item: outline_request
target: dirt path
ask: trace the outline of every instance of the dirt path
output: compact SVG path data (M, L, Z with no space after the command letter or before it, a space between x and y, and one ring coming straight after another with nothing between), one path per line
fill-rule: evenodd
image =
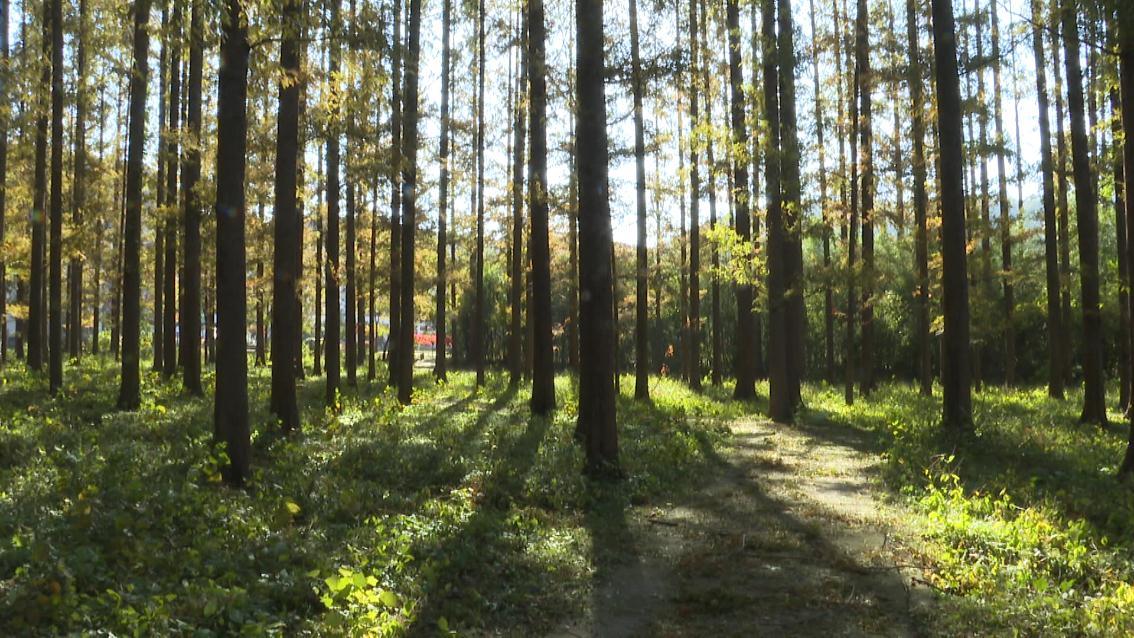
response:
M854 432L838 426L780 426L759 419L733 422L733 445L720 455L710 452L719 469L709 484L681 503L634 508L626 515L624 540L630 557L600 569L588 617L560 628L553 636L915 636L920 634L918 618L932 598L927 591L917 585L919 573L902 565L911 562L901 540L901 511L885 503L876 478L877 457Z

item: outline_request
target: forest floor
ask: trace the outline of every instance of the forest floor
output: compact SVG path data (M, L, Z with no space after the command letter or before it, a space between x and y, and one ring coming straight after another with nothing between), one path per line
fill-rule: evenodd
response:
M906 543L914 533L903 522L911 513L884 496L877 446L861 432L832 424L783 426L751 416L730 423L731 443L720 452L707 450L714 467L704 485L676 502L631 508L625 515L628 532L613 564L602 570L585 618L570 622L551 634L555 638L591 636L913 636L928 618L932 595Z
M497 372L479 389L469 372L456 372L442 385L420 370L413 406L400 407L381 379L348 381L335 408L324 408L321 377L301 382L302 432L283 437L267 412L268 369L249 370L254 473L245 490L226 489L219 480L225 454L212 441L211 400L184 396L178 383L144 371L142 407L128 414L114 410L118 368L111 360L89 357L66 368L66 391L48 398L45 379L14 363L0 370L0 635L142 635L617 636L1134 635L1134 491L1114 481L1128 429L1116 413L1109 428L1077 424L1078 396L1053 401L1041 390L991 388L975 396L975 432L960 439L946 438L938 425L939 398L920 396L906 384L887 384L848 407L839 389L817 384L804 388L807 405L794 425L767 422L764 402L732 402L728 386L696 393L675 379L651 378L651 403L635 402L626 376L618 402L623 481L594 483L581 476L582 452L573 437L577 396L572 377L557 378L558 411L549 419L529 415L526 386L513 387Z

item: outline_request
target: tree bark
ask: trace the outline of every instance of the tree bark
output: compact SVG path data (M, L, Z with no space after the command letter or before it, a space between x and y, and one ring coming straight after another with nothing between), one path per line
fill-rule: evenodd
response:
M549 415L556 407L554 380L554 357L552 333L551 272L550 257L546 124L547 115L546 42L545 10L543 0L528 0L528 63L530 102L529 109L531 143L530 148L529 184L531 279L532 369L532 393L530 408L534 414Z
M939 140L939 176L941 187L943 298L944 329L942 371L943 401L943 423L946 429L957 431L969 430L972 425L971 385L969 355L969 315L964 204L961 106L955 28L951 0L932 0L932 14Z
M181 35L182 9L180 3L175 3L171 19L169 75L169 137L167 142L165 222L164 295L162 322L164 343L163 378L170 379L176 374L178 353L177 334L177 294L178 198L177 188L179 157L178 145L180 105Z
M394 36L391 65L391 168L390 249L389 332L387 341L388 387L397 387L398 360L401 330L400 323L402 316L400 305L402 300L401 283L401 252L402 242L401 209L402 186L400 182L402 166L402 118L403 114L402 81L403 50L402 44L402 1L394 1L393 30Z
M933 383L931 357L930 312L930 287L928 261L927 196L927 170L925 152L925 110L923 88L923 75L919 45L918 16L914 0L906 0L907 37L908 49L908 83L911 100L911 134L913 150L913 192L916 233L915 240L915 263L917 280L916 303L916 338L918 350L917 374L921 396L931 396Z
M299 301L300 262L302 253L301 230L303 221L297 206L297 180L298 162L301 149L299 130L300 97L305 81L300 69L300 22L305 18L302 0L286 0L282 7L281 28L283 36L280 49L281 76L278 94L277 141L275 164L275 209L273 263L272 340L272 380L270 404L283 432L290 432L300 427L296 388L296 366L300 361L297 349L302 322Z
M1071 127L1072 155L1075 185L1075 197L1080 265L1081 305L1083 317L1082 363L1084 382L1084 401L1080 421L1105 426L1107 422L1102 352L1102 322L1099 300L1099 236L1097 206L1090 164L1089 149L1084 110L1083 81L1079 58L1080 47L1077 20L1077 2L1072 2L1070 6L1063 7L1061 13Z
M508 364L511 386L518 386L523 375L523 346L525 333L523 321L524 277L524 228L523 213L524 161L526 134L523 96L526 77L527 48L524 42L526 29L522 20L516 27L523 60L515 74L515 83L510 83L509 90L513 120L511 194L512 216L509 284L510 323L508 338ZM509 53L510 63L513 56Z
M476 197L475 303L471 352L473 356L476 373L476 387L481 387L485 383L484 344L484 181L485 164L484 153L485 133L484 110L485 80L485 24L486 0L478 0L478 82L477 99L476 156L477 172Z
M755 385L756 371L754 321L753 312L753 284L746 279L738 283L735 289L737 316L735 369L736 385L733 395L737 400L753 400L756 396ZM749 149L749 137L745 119L744 83L740 37L738 0L727 0L726 13L728 34L729 76L731 99L730 117L733 149ZM741 241L748 243L753 241L751 220L747 162L741 153L732 153L733 189L731 195L734 201L735 229Z
M33 199L30 222L31 244L29 271L29 301L27 325L27 367L36 373L42 370L44 360L45 340L44 328L46 324L44 313L45 252L47 215L47 186L48 120L49 106L41 103L43 98L38 96L35 100L37 114L35 139ZM39 96L51 96L52 75L51 64L52 54L50 20L51 3L45 0L43 7L43 56L39 62L41 69L40 85L43 91Z
M1002 289L1003 293L1003 313L1004 331L1002 336L1004 348L1004 366L1005 384L1012 387L1016 383L1016 356L1014 316L1014 286L1012 268L1012 224L1007 181L1006 154L1005 150L1007 141L1004 135L1000 35L997 5L993 3L991 10L991 36L994 95L994 116L997 162L1000 217Z
M1055 96L1056 116L1056 132L1055 177L1057 181L1057 212L1060 266L1061 323L1063 330L1060 342L1060 372L1063 384L1068 386L1072 381L1072 353L1073 345L1069 332L1071 325L1071 278L1068 180L1066 139L1064 131L1065 124L1062 67L1060 60L1060 21L1057 17L1050 29L1051 37L1052 61L1054 72L1052 88Z
M631 45L633 114L635 131L634 144L636 179L636 220L637 224L636 275L635 376L635 399L649 401L649 333L648 310L648 275L646 187L643 100L644 86L639 49L639 34L637 20L637 0L629 0L629 14Z
M50 0L51 50L51 103L52 121L51 144L52 148L50 202L49 295L49 390L53 396L58 393L63 383L62 296L62 245L63 205L62 187L63 163L64 92L63 79L63 21L62 0Z
M338 128L340 123L341 111L336 111L331 120L326 142L327 150L326 187L327 216L324 239L326 256L324 293L325 297L324 309L326 314L324 327L325 367L326 380L324 401L327 407L337 407L341 372L340 349L341 345L340 320L339 264L340 148ZM329 54L328 75L333 78L338 74L341 56L339 6L333 2L330 7L328 42Z
M141 201L148 63L149 36L147 28L150 4L149 0L136 0L134 7L133 68L130 78L129 133L123 228L122 273L121 381L117 405L121 410L136 410L140 405L140 286Z
M859 193L862 241L862 253L861 350L860 390L864 397L874 390L874 315L873 304L875 271L874 244L874 176L872 110L873 73L870 62L869 23L868 5L866 0L858 0L858 13L856 25L856 55L859 102L859 150L861 167Z
M418 108L418 75L419 69L421 17L421 0L409 0L409 46L405 62L405 87L403 108L402 173L402 242L401 259L402 295L400 307L401 315L400 325L402 330L398 362L398 401L407 406L412 400L414 356L414 338L416 322L415 305L415 245L417 222L417 203Z
M202 397L201 368L201 216L202 204L198 188L201 171L202 80L203 72L203 20L200 0L194 0L191 5L186 127L188 136L182 173L182 189L184 236L183 240L184 278L181 314L181 336L184 344L183 385L188 394Z
M85 182L86 164L86 150L87 58L86 49L87 27L87 0L79 0L76 31L74 36L75 60L75 95L72 191L72 232L77 234L83 223L86 194ZM77 250L73 249L68 268L69 323L67 328L69 356L76 360L81 357L82 345L83 289L83 263ZM3 320L3 310L0 306L0 321ZM0 342L5 339L0 333ZM99 283L96 278L96 289ZM4 358L0 351L0 359Z
M248 478L250 461L250 434L248 416L246 336L247 305L245 221L245 182L247 118L246 110L248 62L250 49L245 21L239 0L227 0L222 21L221 55L218 80L217 109L216 265L217 347L215 418L216 439L225 444L229 462L224 473L226 482L238 487Z
M603 5L601 0L579 0L576 10L577 52L577 112L578 130L576 154L579 173L579 221L581 306L580 319L581 340L578 419L586 451L586 473L593 477L615 477L620 475L614 382L614 366L613 280L610 257L613 246L608 195L608 158L604 77Z
M447 326L446 283L448 279L446 256L448 238L447 219L450 207L449 201L450 123L450 96L451 64L450 35L452 16L452 0L443 0L442 33L442 57L441 120L439 162L440 168L437 250L436 320L436 335L434 375L439 381L447 380L447 347L448 331Z
M689 81L690 122L689 153L690 190L689 213L690 217L689 236L690 247L689 256L689 306L688 329L689 375L688 380L690 387L696 391L701 390L701 361L700 348L701 332L700 299L700 220L699 216L700 184L697 130L701 123L699 111L698 23L697 6L699 0L689 0L689 36L690 58Z

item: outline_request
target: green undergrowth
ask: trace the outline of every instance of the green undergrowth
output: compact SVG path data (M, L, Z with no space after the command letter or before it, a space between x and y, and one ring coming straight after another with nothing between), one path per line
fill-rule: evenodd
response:
M855 439L881 455L883 478L916 513L929 584L942 593L933 622L925 624L941 635L1134 635L1134 490L1115 479L1124 448L1128 426L1116 412L1108 429L1077 423L1081 397L1071 394L1065 402L1049 399L1043 389L1012 391L991 387L974 396L975 426L973 434L958 438L945 437L939 425L940 397L922 398L908 385L889 385L851 407L844 406L841 390L815 389L805 421L836 437L841 427L857 429L861 435Z
M440 386L422 373L413 406L404 409L363 371L357 388L344 390L339 413L323 410L321 378L301 383L302 433L281 437L267 413L268 371L252 369L253 477L246 490L231 490L219 482L224 453L212 444L211 401L182 396L177 382L163 383L155 373L144 373L143 407L135 413L116 413L117 370L112 362L89 358L67 369L68 389L56 399L47 399L44 381L13 365L0 373L0 635L103 633L118 635L433 635L453 633L536 634L584 610L605 542L618 537L627 505L667 499L693 488L710 467L706 453L727 442L727 421L753 409L709 392L699 396L666 379L653 379L653 404L631 401L632 381L623 380L619 421L625 482L592 485L580 473L583 461L573 437L576 394L571 378L558 378L559 410L549 420L528 415L526 385L517 391L496 375L478 392L469 373L457 373Z

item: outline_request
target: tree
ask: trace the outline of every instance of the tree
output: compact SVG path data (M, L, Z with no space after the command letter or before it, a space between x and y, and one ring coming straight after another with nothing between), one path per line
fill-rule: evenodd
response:
M182 195L184 234L183 240L184 282L182 286L181 333L183 348L183 384L186 391L193 396L203 396L201 380L201 350L200 345L201 323L201 199L198 191L201 169L202 84L203 68L203 22L201 0L194 0L191 4L186 128L188 137L185 144L182 174Z
M1134 138L1134 7L1127 3L1118 3L1118 26L1119 78L1121 98L1121 118L1124 135L1122 153L1126 213L1127 219L1127 249L1130 257L1134 257L1134 143L1130 143ZM1128 444L1118 472L1120 477L1129 477L1134 471L1134 409L1127 412L1130 420ZM1128 262L1134 267L1134 259ZM1134 304L1134 295L1130 296Z
M546 415L555 409L554 358L552 337L551 260L549 238L546 122L547 116L546 53L546 26L543 0L528 0L528 64L530 100L529 109L530 127L529 183L531 279L530 321L532 325L532 395L529 406L534 414Z
M1071 129L1072 155L1075 185L1075 197L1080 263L1081 305L1083 316L1083 355L1084 401L1080 421L1107 425L1102 348L1102 321L1099 303L1099 238L1097 204L1091 172L1088 141L1084 111L1083 84L1079 58L1080 49L1077 19L1077 2L1071 0L1070 5L1062 8L1062 21Z
M166 226L162 221L162 210L166 201L165 189L167 185L166 166L169 156L166 150L169 134L167 126L167 109L170 105L165 98L167 92L166 79L169 75L168 70L169 49L171 44L169 36L169 15L168 4L163 2L160 29L162 37L159 55L159 71L157 79L158 111L158 145L156 163L156 185L153 263L153 315L151 343L153 356L152 369L160 372L164 366L164 310L165 242Z
M324 267L325 277L325 323L324 327L325 365L325 406L332 407L337 405L340 382L340 323L339 268L340 142L338 128L340 114L337 107L332 113L328 127L326 143L326 192L327 214L324 239L326 256ZM328 76L332 84L330 91L337 92L340 88L336 79L339 71L341 55L339 38L341 31L338 3L331 2L327 43L329 50Z
M613 276L610 257L613 245L608 194L608 157L604 79L603 0L579 0L576 7L577 59L577 112L576 163L579 173L579 278L581 291L580 326L580 363L578 419L586 454L586 473L593 477L613 477L619 475L614 372Z
M991 8L992 65L993 69L994 101L994 114L1000 218L1002 287L1003 287L1004 357L1005 383L1009 386L1015 385L1016 375L1016 355L1014 317L1014 289L1012 267L1012 243L1011 216L1007 183L1006 156L1006 141L1003 122L1000 35L998 9L994 2Z
M636 341L635 364L635 399L649 401L649 337L648 314L648 281L647 228L644 123L642 106L644 87L639 49L639 36L637 20L637 0L629 0L629 15L631 42L633 111L635 133L634 142L636 181L637 243L636 254L636 316L635 337Z
M860 345L861 365L860 390L863 395L868 395L874 388L874 362L873 325L874 319L873 302L875 269L874 246L874 180L872 108L873 75L870 61L869 22L868 4L866 0L858 0L858 12L856 20L856 72L859 102L858 124L860 161L859 210L861 221L862 245L862 264L861 341Z
M698 104L699 82L698 59L698 23L697 8L698 0L689 0L689 37L690 59L689 82L690 124L693 130L690 134L689 153L690 190L689 211L690 216L689 239L690 243L689 264L689 311L687 332L689 365L688 380L691 388L698 391L701 389L700 335L701 330L699 273L700 269L700 221L699 214L700 184L697 136L694 131L701 125Z
M403 315L400 309L402 279L400 250L402 246L401 233L401 202L402 124L403 106L402 93L403 87L401 78L403 58L401 27L402 17L402 2L397 1L393 3L393 37L391 63L391 162L390 173L391 195L390 230L390 263L388 361L388 386L397 387L398 361L401 329L400 322Z
M37 109L34 166L33 198L30 223L31 233L29 305L27 323L27 364L30 369L37 372L42 370L45 345L44 289L47 198L47 162L48 108L38 103L43 99L36 95ZM40 83L44 94L50 95L52 78L51 71L51 62L53 55L51 48L50 15L51 5L49 0L45 0L43 22L43 56L40 62L41 72Z
M1060 356L1059 371L1064 385L1071 383L1072 363L1072 341L1067 331L1071 325L1071 299L1070 280L1071 276L1069 215L1066 146L1062 70L1060 62L1060 21L1056 19L1048 30L1051 36L1053 79L1053 92L1055 97L1056 127L1056 147L1054 172L1057 186L1056 194L1060 271L1061 325L1063 329L1059 336L1059 346Z
M779 64L781 60L778 51L780 44L776 38L776 0L764 0L762 5L763 73L764 113L767 120L765 166L767 249L767 277L769 329L768 346L769 396L769 415L776 422L790 422L794 415L794 404L790 388L787 335L788 309L787 283L790 273L787 249L788 236L782 208L780 136L781 120L779 113Z
M917 13L914 0L906 0L908 55L908 80L911 102L911 134L913 149L913 187L915 223L915 263L917 279L917 305L916 334L918 346L918 363L917 374L921 394L929 397L932 393L931 337L930 332L930 287L928 262L927 187L927 172L925 152L925 108L922 82L923 78L918 40Z
M7 189L8 163L8 130L10 123L10 116L5 112L0 112L0 245L4 242L6 235ZM7 362L8 354L8 312L7 305L8 285L5 256L0 255L0 366ZM0 58L6 70L9 59L9 38L8 34L9 18L9 0L0 0ZM0 95L7 99L9 88L9 80L6 73L0 73Z
M302 253L301 229L303 221L297 206L297 178L299 156L301 152L299 129L300 94L305 82L300 67L300 22L305 18L302 0L285 0L281 19L282 39L280 49L281 75L279 85L275 185L276 208L274 225L272 331L272 371L271 406L284 432L290 432L300 426L296 390L296 366L301 360L297 349L302 318L300 310L299 287Z
M746 280L736 285L737 321L735 368L736 383L734 398L742 400L753 400L756 395L755 387L756 369L753 307L754 297L752 284ZM739 13L737 0L729 0L726 4L729 56L729 75L731 98L730 118L732 134L732 145L734 149L747 149L749 144L744 107L744 81L741 60ZM736 231L743 242L750 242L753 238L748 187L748 167L742 151L735 151L732 158L732 166L734 187L731 195L734 201Z
M806 327L804 296L802 237L803 215L802 210L800 164L800 148L797 123L795 76L797 64L794 40L794 26L790 0L780 0L778 14L779 33L778 50L780 70L779 76L780 160L780 178L782 215L785 237L784 242L786 311L785 330L786 339L787 391L793 417L795 408L802 403L801 384L805 356L803 340Z
M239 0L226 0L223 18L217 100L216 253L217 353L214 429L217 440L224 443L229 461L223 476L230 485L239 486L249 477L250 455L250 434L248 416L246 334L247 306L245 223L245 180L247 117L246 111L248 62L250 49L246 23Z
M526 134L524 112L523 88L526 84L526 72L523 68L527 62L527 48L524 42L526 28L521 18L521 24L515 24L523 61L512 82L512 56L509 52L509 95L510 111L513 117L511 149L512 165L512 174L510 182L512 210L511 240L509 249L510 275L510 292L509 296L510 314L507 354L511 385L518 386L523 375L523 357L524 327L522 322L524 289L523 248L524 240L523 225L523 194L524 178L523 174Z
M943 424L948 430L961 431L971 428L972 412L969 352L969 314L964 207L961 100L952 0L932 0L932 15L939 141L939 172L942 225L941 229L944 325L942 370L943 406Z
M130 78L129 129L123 226L122 271L121 383L117 403L119 410L136 410L140 405L140 299L141 277L140 267L142 174L144 146L149 42L148 25L150 0L136 0L134 5L133 66Z
M50 220L49 289L49 385L51 394L57 394L63 383L62 301L62 234L63 210L62 184L63 166L63 122L64 108L63 65L63 21L62 0L50 0L51 50L51 102L52 106Z
M830 272L832 263L831 258L831 222L828 211L828 178L826 166L825 138L824 131L825 126L820 89L820 44L816 21L815 0L809 0L809 15L813 42L811 51L813 76L814 102L814 114L816 125L816 147L818 155L820 188L819 205L820 210L824 275L824 349L825 377L829 383L833 383L835 378L834 331L835 316L834 305L834 292Z
M88 0L79 0L75 39L75 93L72 191L72 225L75 230L82 228L86 196L86 116L87 94L86 84L88 80L86 45ZM68 268L68 348L70 357L76 359L81 356L82 338L83 264L77 252L73 249ZM96 278L96 287L100 283Z
M451 69L450 34L452 16L452 0L443 0L442 35L442 76L440 124L440 149L439 154L440 176L438 203L437 268L436 308L436 350L434 374L438 380L445 381L447 377L447 367L446 358L448 333L447 328L446 286L447 276L446 252L447 246L447 220L449 208L450 116L450 91Z
M476 191L476 246L475 269L475 304L472 337L473 341L471 350L476 370L476 387L482 386L485 380L484 361L484 175L485 168L484 161L485 124L484 120L485 66L486 59L485 46L485 0L479 0L478 9L478 73L476 141L477 164Z
M181 30L182 10L180 3L175 2L170 25L171 31L167 36L173 44L170 48L169 97L169 138L166 144L166 200L164 276L164 297L162 323L164 361L162 369L163 377L170 380L177 372L177 294L178 196L177 190L178 168L178 137L179 133L181 52L182 46Z
M419 108L418 79L420 50L421 0L409 0L409 46L405 62L405 87L403 108L402 175L402 246L401 257L402 295L400 307L401 315L401 331L398 364L398 401L407 406L412 400L414 356L414 336L416 323L415 306L415 246L417 215L417 196L418 112Z

